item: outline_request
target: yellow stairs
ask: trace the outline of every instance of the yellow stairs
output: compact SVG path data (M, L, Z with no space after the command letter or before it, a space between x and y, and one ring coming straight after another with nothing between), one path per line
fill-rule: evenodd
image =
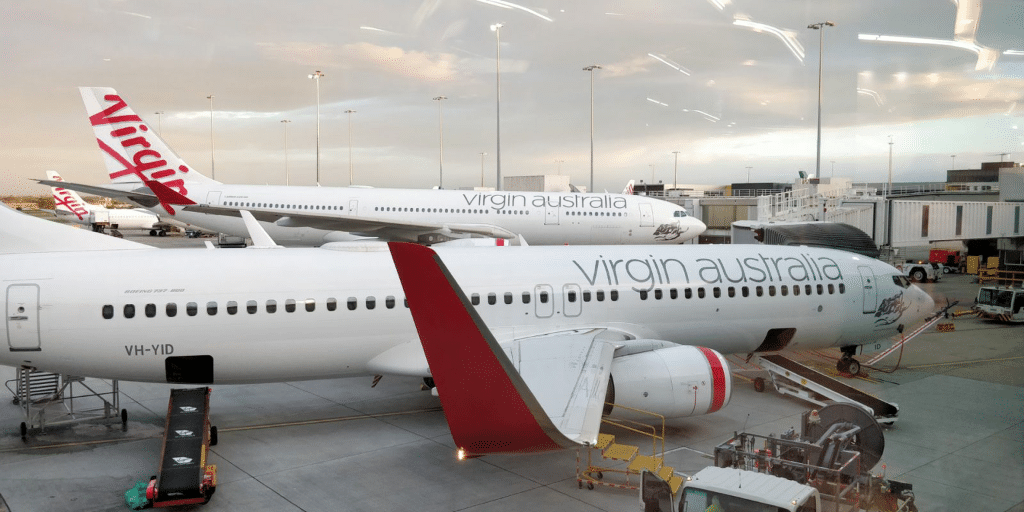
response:
M645 470L656 474L668 483L673 494L677 492L683 481L682 477L675 475L674 468L664 465L664 458L654 455L638 455L639 448L635 446L616 443L614 435L604 434L599 434L597 443L591 448L599 450L603 459L616 460L628 462L625 470L595 466L591 463L590 450L588 450L588 465L585 471L580 472L578 467L578 481L580 488L586 482L589 489L593 489L595 484L628 489L638 489L639 484L630 484L630 475L639 475ZM605 472L614 473L623 473L625 477L625 484L602 481Z

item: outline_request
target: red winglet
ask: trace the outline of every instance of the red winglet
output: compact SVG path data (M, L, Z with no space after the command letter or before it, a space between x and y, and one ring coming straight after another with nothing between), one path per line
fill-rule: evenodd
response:
M389 247L409 303L410 308L455 444L468 456L497 453L549 451L577 445L558 431L454 280L444 264L432 249L414 244L390 242Z
M187 197L158 181L154 180L147 180L143 182L157 197L160 203L169 214L174 215L175 211L171 205L191 205L196 203Z

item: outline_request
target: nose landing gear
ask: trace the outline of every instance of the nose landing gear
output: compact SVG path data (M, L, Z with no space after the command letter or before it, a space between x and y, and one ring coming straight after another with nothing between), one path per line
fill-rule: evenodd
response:
M842 373L847 373L854 376L858 375L860 373L861 367L860 363L852 357L857 347L843 347L842 350L843 354L836 364L837 370Z

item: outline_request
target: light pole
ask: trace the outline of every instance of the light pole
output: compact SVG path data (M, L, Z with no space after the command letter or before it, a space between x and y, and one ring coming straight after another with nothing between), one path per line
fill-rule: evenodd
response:
M214 142L213 119L213 103L214 95L212 94L207 97L210 101L210 128L211 150L211 178L215 179L215 170L214 159L215 149Z
M484 184L484 158L487 154L486 152L482 152L480 153L481 159L481 188L483 188Z
M954 154L952 155L951 156L952 161L951 166L951 170L955 170L955 159L956 155Z
M319 80L326 75L317 69L313 74L309 74L307 78L315 80L316 86L316 105L317 103L316 118L316 184L319 185L320 164L320 95Z
M156 114L158 118L158 135L162 135L162 114L164 114L164 111L158 111L154 113Z
M286 186L290 185L289 169L288 164L288 124L292 121L288 120L280 120L284 127L284 139L285 159L286 181Z
M439 188L443 190L443 123L442 106L443 100L448 98L445 96L437 96L432 99L438 102L439 112Z
M349 109L344 112L348 115L348 134L349 156L349 186L353 186L353 174L352 151L352 131L351 122L352 114L357 112L355 111L357 110Z
M490 29L496 33L496 84L497 88L496 95L496 120L497 124L496 133L497 144L496 153L496 191L502 191L501 174L500 139L500 29L505 25L502 23L491 24Z
M565 161L562 159L556 159L555 162L557 165L557 171L560 176L561 173L561 164Z
M679 151L673 151L675 163L674 161L674 172L673 189L677 189L677 181L678 161L678 157Z
M591 65L583 68L584 71L590 71L591 91L591 103L590 107L591 112L590 141L590 179L588 192L593 192L594 188L594 70L603 68L597 65Z
M747 182L749 185L750 181L750 178L752 166L748 166L746 167L747 171Z
M651 180L650 185L651 183L652 187L655 182L655 164L649 164L651 171L652 175L651 176Z
M834 169L835 161L831 161L831 176L830 178L834 179Z
M888 193L885 195L892 195L892 162L893 146L893 142L892 135L889 135L889 164L888 187Z
M818 103L817 126L817 142L816 165L816 171L815 176L820 178L821 129L822 91L822 70L823 42L824 26L834 27L836 23L829 21L826 21L808 25L809 29L819 30L819 63L818 86Z

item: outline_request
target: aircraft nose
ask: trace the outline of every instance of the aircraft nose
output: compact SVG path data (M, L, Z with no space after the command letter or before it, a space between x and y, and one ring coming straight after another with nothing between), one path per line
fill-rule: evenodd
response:
M917 285L912 285L911 289L914 294L914 303L918 306L917 310L921 320L932 314L935 310L935 301L931 296Z
M694 236L698 236L703 233L707 230L707 225L700 220L692 216L688 218L691 224L690 228L693 232Z

